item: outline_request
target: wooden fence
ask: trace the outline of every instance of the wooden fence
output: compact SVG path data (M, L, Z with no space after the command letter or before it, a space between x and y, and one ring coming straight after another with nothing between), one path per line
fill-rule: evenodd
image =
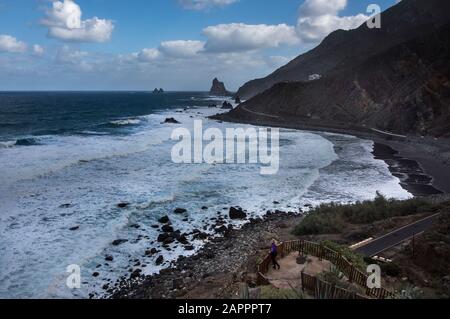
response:
M354 283L362 287L366 290L366 295L373 298L381 299L385 299L393 296L393 293L383 288L377 288L371 289L367 287L368 277L367 275L358 269L343 256L337 252L320 244L300 240L298 241L291 241L281 244L278 248L279 254L282 258L296 251L303 255L310 255L327 260L334 264L336 268L344 274L348 278L349 282ZM265 276L268 272L271 265L271 258L269 254L258 266L258 285L265 285L269 284L269 280Z
M357 293L349 291L343 288L338 287L327 282L321 280L314 276L309 275L303 272L301 274L302 285L302 289L308 291L313 292L315 299L352 299L359 299L363 300L368 298Z

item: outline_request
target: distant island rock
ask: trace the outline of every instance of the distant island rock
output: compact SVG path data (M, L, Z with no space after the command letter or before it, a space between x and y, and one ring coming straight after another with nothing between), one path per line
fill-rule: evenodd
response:
M165 93L163 89L161 87L160 89L156 88L153 90L153 94L161 94Z
M227 96L231 95L231 93L227 91L224 83L219 81L216 77L213 81L212 86L210 92L211 95L218 96Z

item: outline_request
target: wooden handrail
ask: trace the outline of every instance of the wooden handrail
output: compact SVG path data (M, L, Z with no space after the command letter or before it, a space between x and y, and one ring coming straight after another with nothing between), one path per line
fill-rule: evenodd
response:
M302 254L308 254L319 258L327 260L334 264L338 270L342 272L347 277L351 283L354 283L366 289L366 295L380 299L385 299L393 296L394 294L384 288L379 288L371 289L367 287L368 276L358 269L341 254L329 248L317 243L300 240L295 241L290 241L282 243L278 248L279 253L282 258L297 250ZM271 256L267 255L263 261L258 266L258 284L265 285L270 283L269 279L264 275L268 273L271 262Z

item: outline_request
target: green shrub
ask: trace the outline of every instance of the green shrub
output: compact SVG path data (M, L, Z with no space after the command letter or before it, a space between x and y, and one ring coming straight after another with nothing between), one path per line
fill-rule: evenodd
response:
M344 205L334 203L328 204L323 204L312 210L294 229L294 234L301 236L306 235L329 234L342 233L345 223L358 224L364 224L371 223L393 217L404 216L435 211L436 207L431 204L424 199L416 198L404 201L388 199L378 192L374 201L368 201L358 202L354 204Z
M318 278L323 281L339 288L341 288L347 290L347 291L361 294L365 294L365 290L360 287L358 287L349 282L345 280L345 275L338 270L334 265L329 271L319 274Z
M393 277L399 277L401 273L401 269L399 265L396 264L391 262L392 263L385 263L381 264L381 268L382 272L388 276Z
M367 268L367 265L365 261L363 256L356 253L347 247L338 244L330 241L324 241L320 244L328 248L337 252L343 256L358 269L364 272L366 272Z

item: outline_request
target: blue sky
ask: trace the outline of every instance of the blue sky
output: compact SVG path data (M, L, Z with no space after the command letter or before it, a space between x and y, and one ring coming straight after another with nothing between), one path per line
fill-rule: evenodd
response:
M350 29L359 25L368 17L367 6L372 3L378 4L383 10L395 4L395 0L177 0L0 0L0 90L144 90L162 86L168 90L208 90L211 79L216 76L224 80L229 88L235 90L247 80L266 75L296 56L314 47L330 32L339 28Z

